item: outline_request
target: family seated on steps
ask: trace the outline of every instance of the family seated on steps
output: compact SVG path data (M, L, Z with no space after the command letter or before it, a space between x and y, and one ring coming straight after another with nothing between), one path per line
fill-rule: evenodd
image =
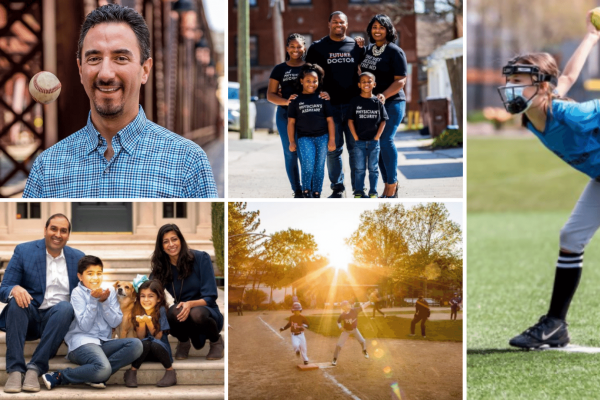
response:
M189 249L178 227L171 223L160 228L151 262L152 267L150 280L144 276L138 276L132 286L137 293L134 307L123 314L115 288L101 289L103 266L101 259L66 246L71 230L71 223L64 214L55 214L48 219L44 231L44 239L20 244L16 247L0 285L0 301L8 303L0 315L0 330L6 331L6 368L8 379L4 387L5 393L35 392L40 390L39 379L41 375L47 388L52 389L60 385L85 383L97 388L105 388L106 381L122 367L131 364L124 377L126 386L137 387L136 372L144 361L159 361L167 370L157 386L170 386L176 384L176 376L167 334L179 339L175 359L186 359L192 344L197 349L202 348L208 338L211 347L206 359L214 360L223 358L224 343L220 333L223 326L223 317L216 304L217 290L211 259L207 253ZM64 339L68 348L67 359L81 366L49 373L49 359L56 354ZM24 352L25 340L41 340L28 364L25 363ZM132 328L131 337L112 338L114 329L118 330L123 321ZM168 308L165 298L165 290L173 297L175 304Z

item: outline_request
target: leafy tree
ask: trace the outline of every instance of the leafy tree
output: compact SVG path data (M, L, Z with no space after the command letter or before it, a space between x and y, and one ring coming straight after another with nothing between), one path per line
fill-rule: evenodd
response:
M377 210L364 212L361 216L359 227L345 242L353 248L354 258L361 267L382 270L386 276L390 277L396 282L407 282L415 279L424 280L454 282L453 285L462 284L462 233L459 225L450 220L448 211L442 203L420 204L408 210L403 205L383 203Z
M228 205L228 268L229 284L241 284L245 285L248 275L244 271L253 261L256 257L256 252L260 245L260 241L264 238L259 235L253 235L253 233L262 233L256 231L260 225L259 211L246 211L247 203L243 202L230 202Z
M260 307L260 306L267 298L267 294L259 289L247 289L244 293L244 303L250 305L255 310Z

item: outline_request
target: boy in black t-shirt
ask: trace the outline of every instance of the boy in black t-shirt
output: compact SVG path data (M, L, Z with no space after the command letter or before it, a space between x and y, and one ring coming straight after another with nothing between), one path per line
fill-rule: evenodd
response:
M388 115L383 105L373 93L376 84L374 74L365 71L360 75L358 85L361 91L361 95L351 99L348 124L355 141L354 151L355 161L355 185L354 198L377 198L378 164L380 147L379 146L379 139L384 129ZM367 167L369 171L369 193L367 197L364 192L364 181Z

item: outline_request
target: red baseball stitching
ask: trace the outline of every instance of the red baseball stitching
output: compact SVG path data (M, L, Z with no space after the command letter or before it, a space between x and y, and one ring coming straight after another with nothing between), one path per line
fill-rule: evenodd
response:
M33 82L35 89L44 94L49 94L53 93L62 87L60 82L55 86L51 88L47 89L42 88L38 85L37 80L39 73L33 76Z

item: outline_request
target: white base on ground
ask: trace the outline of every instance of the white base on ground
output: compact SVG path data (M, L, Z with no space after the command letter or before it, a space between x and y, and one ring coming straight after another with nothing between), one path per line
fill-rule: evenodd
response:
M565 347L561 348L542 348L539 350L550 350L566 352L579 353L586 353L591 354L600 353L600 348L596 347L589 347L570 344Z
M328 368L334 368L336 367L332 365L331 362L326 362L322 363L313 363L316 364L319 368L323 369Z

